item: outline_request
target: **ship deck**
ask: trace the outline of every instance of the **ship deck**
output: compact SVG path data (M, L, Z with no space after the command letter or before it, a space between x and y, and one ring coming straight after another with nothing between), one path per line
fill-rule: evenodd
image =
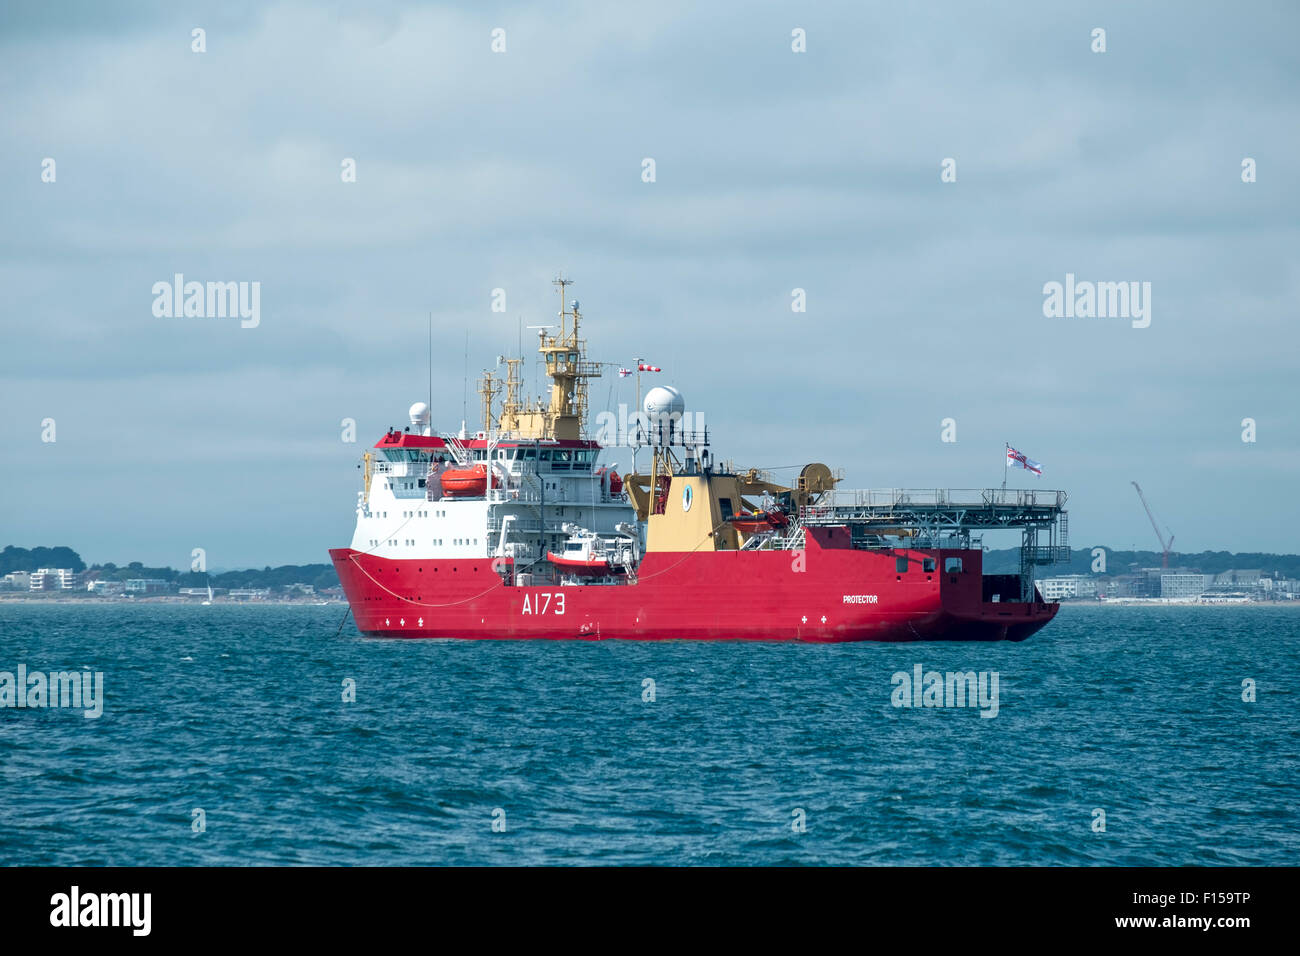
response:
M806 506L800 510L800 521L806 525L831 525L849 523L890 527L936 528L950 532L960 530L992 530L1052 526L1065 514L1066 492L1056 490L987 488L983 489L876 489L836 490L824 493L816 504Z

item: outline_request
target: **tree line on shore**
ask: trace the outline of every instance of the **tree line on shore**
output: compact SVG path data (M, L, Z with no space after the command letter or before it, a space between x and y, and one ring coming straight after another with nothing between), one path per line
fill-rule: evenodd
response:
M1232 570L1257 569L1267 573L1278 572L1288 579L1300 578L1300 555L1251 552L1206 551L1198 553L1170 553L1169 569L1193 569L1204 574L1216 574ZM1128 573L1131 567L1142 568L1162 567L1162 554L1156 551L1116 550L1097 545L1105 550L1105 575L1112 576ZM1093 548L1072 549L1069 562L1042 569L1042 574L1095 574L1093 567L1097 560ZM1019 571L1020 548L989 550L984 556L983 567L985 573L1015 573Z
M332 564L285 565L273 568L234 570L210 575L204 572L181 571L168 567L146 567L139 561L122 566L111 563L87 566L78 553L67 546L24 548L9 545L0 552L0 575L16 571L34 571L40 568L69 568L77 572L98 571L101 578L116 580L147 578L166 580L178 587L267 588L275 589L297 583L311 584L318 590L340 585ZM1269 573L1278 572L1288 578L1300 578L1300 555L1250 552L1207 551L1196 554L1171 553L1170 568L1194 568L1201 573L1216 573L1236 569L1259 569ZM1153 551L1114 550L1106 548L1106 574L1124 574L1131 567L1160 567L1161 553ZM1014 573L1019 571L1019 548L988 550L983 561L984 573ZM1052 573L1091 574L1096 559L1091 548L1073 549L1069 563L1055 566Z
M177 587L252 588L279 589L292 584L300 583L312 585L317 590L340 586L333 564L286 565L273 568L234 570L211 574L193 571L179 571L170 567L148 567L137 561L121 566L111 562L88 566L76 551L64 546L26 549L10 545L0 551L0 574L22 571L29 572L42 568L69 568L76 572L97 572L100 579L122 581L141 578L165 580Z

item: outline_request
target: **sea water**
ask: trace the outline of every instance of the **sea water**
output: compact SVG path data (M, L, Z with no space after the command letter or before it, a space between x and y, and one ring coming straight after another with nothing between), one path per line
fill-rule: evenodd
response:
M339 605L0 604L0 672L102 674L102 713L61 706L0 708L0 862L7 865L514 864L1293 865L1300 861L1300 722L1300 607L1065 607L1054 622L1024 643L794 645L769 643L406 641L361 638ZM997 674L997 706L900 706L897 676L919 672Z

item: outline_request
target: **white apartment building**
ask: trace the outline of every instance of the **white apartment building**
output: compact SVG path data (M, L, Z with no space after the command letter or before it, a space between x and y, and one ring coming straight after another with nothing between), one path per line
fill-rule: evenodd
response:
M29 588L34 591L45 590L72 590L76 585L76 573L71 569L61 569L41 568L31 574Z

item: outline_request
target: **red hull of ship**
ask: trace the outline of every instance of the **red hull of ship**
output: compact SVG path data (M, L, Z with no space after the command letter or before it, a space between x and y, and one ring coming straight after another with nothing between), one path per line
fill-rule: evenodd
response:
M987 600L984 591L980 551L910 552L909 571L898 573L895 554L853 549L835 535L810 531L805 551L731 551L647 554L638 570L636 583L606 585L507 586L494 569L492 559L387 559L344 548L330 551L359 630L366 635L404 638L523 639L751 640L821 642L947 640L1023 640L1051 621L1060 605ZM962 557L963 573L942 572L945 557ZM923 557L936 558L937 570L924 572Z

